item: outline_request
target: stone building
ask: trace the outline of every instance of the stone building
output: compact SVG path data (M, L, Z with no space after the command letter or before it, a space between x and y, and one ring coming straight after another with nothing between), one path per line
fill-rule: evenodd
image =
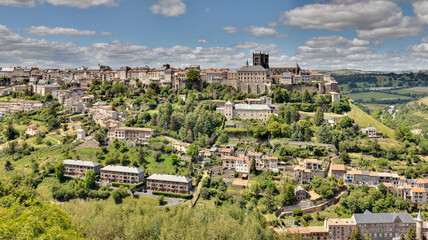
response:
M239 90L245 93L255 93L257 94L269 92L270 88L270 84L267 84L267 71L264 67L260 65L255 65L251 66L247 65L242 67L238 70Z
M119 127L113 129L108 132L108 138L113 139L117 138L119 140L142 141L146 141L153 136L154 132L154 130L149 128L144 128L124 127Z
M224 106L225 107L217 107L216 111L226 116L226 119L229 120L237 118L242 119L249 119L266 121L270 114L272 114L272 110L271 109L268 105L264 104L248 104L244 103L236 104L229 100Z

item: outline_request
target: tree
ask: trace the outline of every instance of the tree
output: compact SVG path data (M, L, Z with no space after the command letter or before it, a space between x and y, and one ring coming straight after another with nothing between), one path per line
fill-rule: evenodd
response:
M338 125L343 129L349 128L352 127L353 121L349 116L345 116L343 117L339 120Z
M338 187L341 187L339 188L344 187L344 182L342 177L341 176L338 180ZM362 186L367 186L365 185L364 185Z
M99 131L94 134L94 139L100 143L104 142L106 138L105 134L101 132L100 133Z
M416 235L416 231L414 227L413 226L409 228L406 234L406 240L415 240L417 239Z
M84 183L85 187L86 190L88 191L95 188L96 174L93 170L88 170L85 175Z
M192 158L192 160L196 159L196 157L197 157L199 153L198 146L195 144L190 144L186 153L188 156Z
M307 89L303 92L302 97L302 102L305 103L310 103L312 102L312 98L311 95Z
M195 82L199 80L200 78L200 72L196 70L192 69L187 72L187 75L186 80L193 82Z
M156 151L155 153L154 151L153 157L156 162L158 162L160 160L162 153L160 151Z
M351 160L348 153L346 151L342 151L340 154L340 159L344 162L342 163L348 164L352 161Z
M58 163L55 167L55 177L59 179L60 180L62 180L64 177L65 169L65 165L61 162L62 163Z
M358 226L357 227L357 228L353 230L352 230L351 234L347 237L347 240L364 240L364 238Z
M253 158L251 162L250 171L251 174L257 174L256 163L255 164L255 159Z
M285 192L285 203L286 205L290 205L294 204L295 200L295 196L294 187L290 184L289 183L286 187Z
M159 206L165 205L165 202L163 194L162 196L161 194L158 198L158 202Z
M13 140L15 139L19 136L19 132L14 128L13 123L12 121L9 121L7 125L7 127L4 132L4 135L9 142L9 140Z
M406 237L404 232L403 231L400 235L400 236L399 240L406 240Z
M14 169L14 168L10 161L8 160L6 160L4 168L6 169L4 170L10 171Z
M302 216L303 214L302 210L300 208L296 208L295 210L294 208L292 215L293 217Z
M318 107L315 113L313 121L316 126L318 126L324 123L324 113L322 107Z
M381 192L385 197L388 191L387 187L382 183L380 183L377 187L380 192Z
M176 165L178 161L179 160L177 155L174 153L173 152L170 156L170 159L173 165Z
M330 129L327 125L324 124L320 126L316 133L317 140L322 143L331 143L333 139L333 135Z

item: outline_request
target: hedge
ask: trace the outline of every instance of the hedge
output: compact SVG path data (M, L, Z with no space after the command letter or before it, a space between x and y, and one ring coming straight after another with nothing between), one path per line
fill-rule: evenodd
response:
M133 185L135 184L120 183L114 182L112 184L113 187L118 187L122 186L130 188L132 187L133 188L138 188L146 184L144 183L146 182L141 182L137 184Z
M153 191L152 194L155 195L163 195L167 197L180 198L187 199L191 199L193 198L193 194L178 194L165 192L161 192Z

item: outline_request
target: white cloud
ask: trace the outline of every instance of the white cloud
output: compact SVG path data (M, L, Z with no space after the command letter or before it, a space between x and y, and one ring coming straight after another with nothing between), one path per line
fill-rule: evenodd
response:
M116 6L117 4L116 0L0 0L0 5L12 6L23 7L34 7L36 6L36 2L40 4L46 3L57 6L60 5L75 7L80 8L86 8L103 5L111 7L112 6Z
M413 9L415 14L418 18L419 21L423 24L428 25L428 2L426 1L420 1L413 3Z
M151 10L153 14L160 14L165 16L166 17L176 17L182 15L186 13L186 5L181 1L183 0L158 0L158 2L150 7L150 11Z
M245 31L249 33L253 36L260 38L267 38L271 37L280 38L286 38L289 36L286 34L280 34L273 28L268 27L250 26L245 29Z
M380 38L378 39L398 38L402 38L406 36L415 36L420 35L423 31L421 24L417 21L415 17L403 16L401 8L396 5L393 1L383 0L338 0L323 4L310 4L287 11L281 14L280 20L284 25L293 26L297 26L303 29L319 29L331 31L342 31L348 28L354 28L360 38L371 39Z
M235 48L240 49L249 49L249 53L256 52L267 52L271 54L269 55L277 55L282 52L282 50L278 48L278 46L274 44L269 44L265 45L254 42L245 42L241 43L238 43L234 45Z
M116 0L38 0L38 2L43 3L48 3L53 5L56 6L62 5L67 6L79 8L88 8L98 6L102 6L102 5L110 7L118 5Z
M237 32L239 30L235 27L231 26L225 26L227 27L223 27L222 30L223 31L229 34L232 34Z
M400 24L393 26L379 28L368 30L358 30L356 31L359 37L365 39L383 39L400 38L404 38L410 36L417 36L421 35L424 31L419 24L416 19L411 17L405 16Z
M207 40L203 39L200 39L196 42L202 44L206 44L211 43Z
M0 0L0 5L10 6L21 7L34 7L35 5L35 0Z
M71 28L67 28L59 27L51 28L44 26L32 26L30 27L22 29L24 33L42 36L52 35L56 35L77 36L86 36L107 35L112 35L112 33L108 32L99 32L88 30L79 30Z
M366 46L370 45L370 42L366 40L357 39L355 38L351 40L345 38L341 36L322 36L318 37L315 37L305 42L304 45L310 47L324 47L345 46Z

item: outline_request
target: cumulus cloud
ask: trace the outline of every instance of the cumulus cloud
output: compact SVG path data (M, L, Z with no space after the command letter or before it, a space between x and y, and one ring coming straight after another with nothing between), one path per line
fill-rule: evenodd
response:
M287 11L281 14L280 21L282 24L290 26L297 26L303 29L319 29L331 31L342 31L348 28L354 28L360 38L371 39L377 38L381 39L396 38L401 38L407 36L415 36L420 35L423 31L421 24L413 17L403 16L401 8L396 5L393 1L383 0L363 0L359 1L351 0L336 0L332 2L324 4L310 4Z
M225 26L227 27L223 27L222 30L223 31L229 34L232 34L237 32L239 30L235 27L231 26Z
M418 1L414 3L413 4L413 8L414 12L418 19L422 24L428 25L428 2L426 1Z
M183 0L158 0L158 2L150 7L150 11L151 10L153 14L160 14L166 17L176 17L182 15L186 13L186 5L181 1Z
M417 20L411 17L405 16L401 22L398 25L367 30L358 30L356 31L359 37L366 39L383 39L400 38L404 38L410 36L417 36L421 35L424 31L417 21Z
M21 7L34 7L36 3L35 4L35 0L0 0L0 5L10 6Z
M253 36L260 38L267 38L271 37L280 38L285 38L289 36L286 34L280 34L273 28L267 27L251 26L245 29L245 31L249 33Z
M196 42L202 44L206 44L211 43L207 40L203 39L200 39Z
M30 27L22 29L24 33L42 36L52 35L56 35L77 36L86 36L107 35L112 35L112 33L108 32L99 32L88 30L79 30L71 28L67 28L59 27L51 28L44 26L32 26Z
M175 66L183 66L193 64L200 64L207 67L224 67L237 66L243 63L246 58L246 54L239 52L236 48L226 47L191 47L176 45L178 46L156 48L130 43L115 41L104 43L94 43L87 46L82 46L76 43L51 41L28 38L25 38L13 32L5 26L0 25L0 66L9 66L18 65L62 68L66 68L84 65L91 66L100 63L106 64L115 67L126 65L143 66L147 64L151 66L157 66L167 62Z
M277 55L282 52L282 50L278 48L278 46L274 44L269 44L265 45L254 42L244 42L242 43L238 43L234 45L235 48L240 49L249 49L250 54L251 53L254 52L267 52L271 54L269 55Z
M370 45L370 42L366 40L363 40L355 38L351 40L345 38L341 36L322 36L318 37L315 37L305 42L304 45L310 47L323 47L344 46L366 46Z

